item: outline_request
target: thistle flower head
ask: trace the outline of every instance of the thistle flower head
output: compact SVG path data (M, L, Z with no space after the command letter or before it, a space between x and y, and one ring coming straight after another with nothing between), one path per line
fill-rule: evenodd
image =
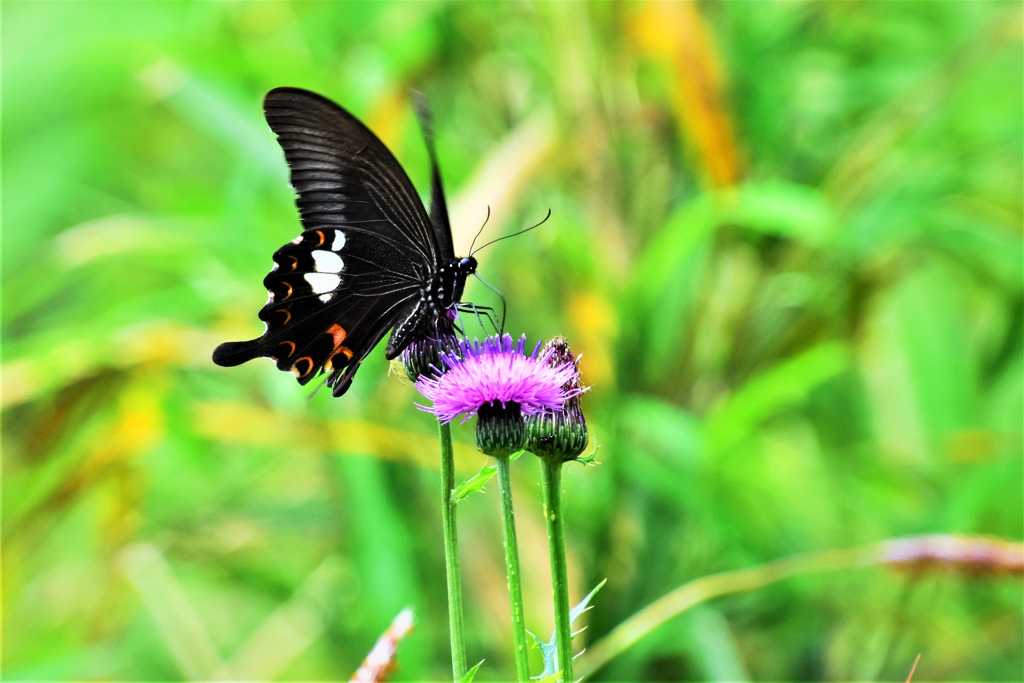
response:
M460 340L456 352L439 354L447 370L442 374L421 375L416 381L416 388L434 404L429 407L419 406L436 416L444 424L461 415L468 417L478 413L482 406L517 404L522 415L530 415L545 411L555 411L561 409L567 398L577 394L580 390L567 392L562 388L576 374L572 363L551 364L549 354L539 354L540 343L529 356L525 352L525 335L515 342L508 334L501 337L489 337L482 341Z

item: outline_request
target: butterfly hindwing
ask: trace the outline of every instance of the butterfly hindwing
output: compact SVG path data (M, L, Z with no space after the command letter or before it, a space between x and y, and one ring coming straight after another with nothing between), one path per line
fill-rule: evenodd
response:
M321 369L332 372L332 386L343 372L350 375L416 297L419 290L418 278L408 262L395 258L395 249L383 237L364 231L337 227L307 230L298 238L280 248L274 255L275 268L263 279L269 299L258 315L268 326L262 337L251 341L222 344L215 352L214 361L222 365L236 365L258 357L272 357L281 370L291 370L303 385L317 375Z

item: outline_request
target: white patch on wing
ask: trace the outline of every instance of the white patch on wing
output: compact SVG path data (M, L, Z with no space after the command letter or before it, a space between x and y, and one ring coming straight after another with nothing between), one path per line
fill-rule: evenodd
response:
M301 243L303 239L303 235L301 235L291 241L291 243L297 245Z
M325 304L330 302L333 297L333 292L329 293L328 293L320 295L319 298Z
M344 263L340 256L332 251L318 250L313 250L311 254L315 262L315 270L319 273L340 273L344 267Z
M337 289L340 284L341 278L335 274L316 272L318 273L306 273L304 276L315 294L326 294L332 292Z
M340 251L344 248L346 241L346 236L342 231L338 230L334 230L334 237L333 242L331 247L334 252Z

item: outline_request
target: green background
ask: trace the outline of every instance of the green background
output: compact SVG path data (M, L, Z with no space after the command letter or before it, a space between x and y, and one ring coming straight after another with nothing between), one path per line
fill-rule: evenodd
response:
M3 2L3 675L21 680L347 679L398 610L413 606L419 626L402 645L395 681L445 677L449 667L435 426L376 351L345 398L311 393L265 360L226 370L208 360L218 342L256 337L271 253L299 233L283 157L262 117L261 98L272 87L290 85L319 91L357 114L391 146L422 193L429 186L426 156L408 95L416 87L430 99L459 253L464 253L490 207L489 239L552 217L543 227L480 252L480 273L508 298L508 330L535 340L563 333L583 356L584 402L600 466L568 466L564 484L573 600L607 577L579 641L593 642L638 609L689 579L795 554L918 533L980 534L1022 539L1022 329L1024 322L1021 9L1013 2L760 2L636 3ZM615 680L903 680L919 652L917 680L1018 680L1023 668L1020 577L966 576L954 568L915 575L873 568L790 581L718 600L667 623L596 676ZM471 661L486 659L478 680L500 680L513 671L495 484L459 505ZM537 466L527 455L514 465L528 628L549 635L552 623ZM455 429L460 476L472 476L487 460L473 448L471 423ZM466 298L491 305L495 297L474 280Z

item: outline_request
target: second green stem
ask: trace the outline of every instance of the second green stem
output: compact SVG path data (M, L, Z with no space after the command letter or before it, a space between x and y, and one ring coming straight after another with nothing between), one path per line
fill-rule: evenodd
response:
M505 559L511 604L517 678L520 683L529 682L528 653L524 620L519 557L511 489L510 456L496 457L503 518Z
M563 463L553 458L541 458L542 466L542 485L544 501L544 510L548 536L552 578L552 590L554 599L556 635L559 663L564 683L574 683L573 669L572 638L568 590L567 567L561 505L561 491L560 476Z

